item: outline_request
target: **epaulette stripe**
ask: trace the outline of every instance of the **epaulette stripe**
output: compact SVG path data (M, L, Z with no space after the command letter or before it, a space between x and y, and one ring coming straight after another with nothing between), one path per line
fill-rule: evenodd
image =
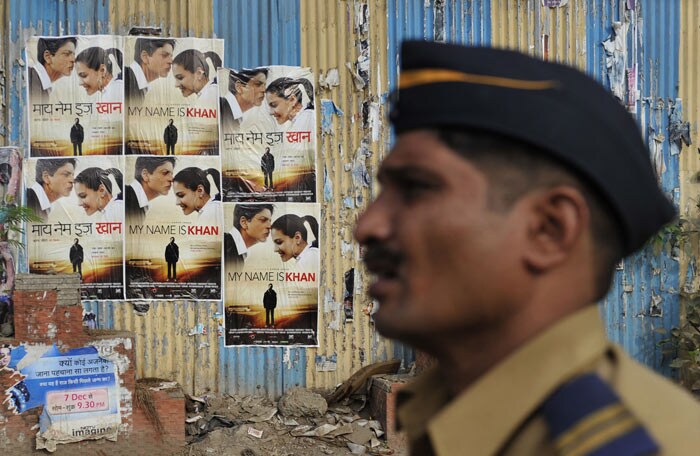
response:
M577 440L579 440L601 425L607 425L612 420L618 418L622 415L629 416L625 408L622 404L618 403L606 407L596 412L585 417L577 423L572 428L561 435L556 440L556 444L557 448L562 449L570 445Z
M589 373L578 377L561 386L549 396L542 406L541 411L549 429L552 442L558 454L562 456L636 456L656 454L659 448L656 442L620 399L613 389L595 374Z
M614 440L621 437L634 429L638 427L638 423L633 417L629 416L624 419L607 427L602 428L585 439L576 443L578 444L565 451L561 451L563 456L584 456L596 449L604 446Z
M443 82L460 82L524 90L545 90L557 88L561 84L554 80L526 80L468 73L453 70L437 68L427 68L418 70L405 70L400 73L399 80L399 89L406 89L415 86L433 84Z

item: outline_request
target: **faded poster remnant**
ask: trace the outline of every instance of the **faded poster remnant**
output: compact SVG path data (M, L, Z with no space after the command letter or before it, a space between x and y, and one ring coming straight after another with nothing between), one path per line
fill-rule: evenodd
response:
M625 76L626 44L626 40L628 24L620 22L613 22L613 35L602 43L606 56L605 61L609 85L613 95L621 101L625 101L625 84L626 80Z
M560 7L566 6L568 4L568 0L542 0L542 5L545 7L555 8Z
M55 345L47 348L38 358L30 357L24 346L14 347L5 346L0 349L0 376L4 388L10 383L4 392L9 409L17 415L43 405L37 437L37 448L55 450L55 443L104 438L115 440L121 420L117 369L112 361L100 357L95 347L84 347L61 353Z
M671 147L671 155L675 155L679 154L683 143L687 145L693 144L690 133L690 122L684 122L682 118L682 101L679 97L671 105L669 115L669 140Z
M345 322L352 322L354 317L354 311L353 307L354 299L354 287L355 279L354 281L355 272L354 268L352 268L344 273L344 290L343 309L345 318Z

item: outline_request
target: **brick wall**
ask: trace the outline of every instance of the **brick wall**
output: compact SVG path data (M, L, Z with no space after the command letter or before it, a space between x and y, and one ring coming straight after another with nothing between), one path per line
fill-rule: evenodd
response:
M173 448L185 444L185 405L184 396L179 386L173 385L164 389L155 384L151 391L164 431L162 436L158 435L152 423L146 419L144 412L132 405L136 387L135 368L136 364L133 333L107 330L87 330L82 323L82 308L79 295L79 276L75 274L50 276L25 274L17 274L14 295L15 338L11 339L0 339L0 345L5 344L15 347L19 345L49 347L54 344L62 351L88 346L96 346L100 355L115 362L119 369L120 405L122 422L118 442L109 442L104 440L77 442L58 446L57 454L87 454L98 453L133 456L140 454L170 454ZM0 399L0 455L31 454L33 451L41 407L16 415ZM18 372L8 369L0 369L0 391L4 392L17 381Z

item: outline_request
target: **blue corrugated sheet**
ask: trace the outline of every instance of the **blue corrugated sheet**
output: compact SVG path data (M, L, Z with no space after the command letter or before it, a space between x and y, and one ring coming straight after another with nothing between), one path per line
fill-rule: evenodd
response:
M491 0L480 1L464 0L445 0L441 1L431 0L427 2L411 0L388 0L387 6L388 14L388 71L390 87L394 87L397 77L399 58L399 49L401 41L408 39L419 39L436 40L466 44L485 45L489 43L491 38Z
M227 67L238 68L276 64L281 65L300 65L301 59L300 34L300 0L214 0L214 30L216 37L225 39L225 62ZM294 386L306 386L306 349L258 348L254 347L226 348L220 339L220 391L239 394L255 394L278 397L287 389Z
M628 49L627 66L636 60L639 66L638 81L641 99L637 104L637 119L648 144L654 148L655 138L660 139L661 154L666 170L661 176L662 189L678 204L679 200L679 161L677 155L671 155L668 140L668 117L671 104L678 96L677 86L679 79L680 4L678 0L659 2L655 0L634 1L620 0L596 0L590 5L587 33L588 71L604 84L608 84L602 42L612 35L612 21L634 20L627 7L636 5L636 11L641 19L635 36L632 22L629 26L627 43ZM668 376L673 374L657 343L667 336L654 331L661 328L669 329L679 324L679 262L670 256L670 249L664 248L658 256L651 246L625 260L623 270L617 271L611 291L603 302L603 311L609 337L620 344L637 360Z
M300 7L299 0L214 0L214 30L216 37L225 39L225 65L230 68L239 68L269 65L300 65Z
M32 35L91 34L108 33L107 26L109 18L109 0L78 0L66 1L44 0L10 0L8 3L9 15L8 33L10 40L8 48L12 53L24 48L24 40ZM14 57L10 71L10 79L9 134L10 145L24 146L27 142L25 123L27 118L24 113L25 101L25 92L21 90L24 71L24 66L20 66L18 59Z

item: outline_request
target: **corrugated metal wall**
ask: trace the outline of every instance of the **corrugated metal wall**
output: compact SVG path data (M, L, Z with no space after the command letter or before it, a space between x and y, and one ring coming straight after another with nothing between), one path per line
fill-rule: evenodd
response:
M654 1L618 2L597 2L589 29L600 29L598 36L607 38L612 35L612 21L626 24L627 36L627 53L625 66L630 69L635 63L639 66L637 82L639 86L640 97L634 108L644 136L650 147L653 160L665 169L661 176L661 185L675 203L679 204L679 156L672 154L668 139L669 116L671 107L679 95L677 89L679 78L679 31L680 5L678 1L658 2ZM613 340L619 343L638 360L667 375L673 374L657 343L669 336L656 331L661 328L668 329L679 324L679 259L672 256L672 250L666 246L659 252L650 246L639 253L624 260L624 270L617 271L612 290L603 302L608 334ZM603 52L598 59L589 61L589 70L601 81L608 82ZM589 43L589 49L599 44Z
M300 45L300 1L263 0L254 2L249 0L214 0L214 35L225 40L225 66L232 68L253 67L272 64L287 65L299 65L301 60ZM222 338L219 342L219 391L240 394L259 394L277 398L289 387L306 385L306 350L302 348L248 347L224 347Z
M570 1L566 6L553 8L543 6L541 0L493 0L491 8L493 25L492 45L514 49L534 56L575 66L581 69L585 68L586 44L586 15L587 1Z
M343 302L344 272L355 267L355 287L367 282L359 263L359 249L352 237L352 229L357 216L372 192L368 177L385 151L388 131L381 120L384 115L381 100L387 89L383 78L386 73L386 12L381 2L308 0L301 3L301 64L312 68L317 75L327 75L333 68L339 72L339 86L321 90L318 97L322 118L330 119L330 128L321 129L319 144L319 170L324 176L319 193L322 197L322 217L323 221L321 291L322 299L319 326L319 349L307 349L306 385L327 388L332 387L366 364L393 357L392 343L380 337L360 309L368 303L366 298L354 300L355 317L353 323L345 323L339 303ZM317 372L315 362L317 355L337 359L337 371ZM357 73L365 67L369 84L361 89L351 71ZM343 115L334 115L333 104L342 111Z
M399 42L405 38L423 38L507 47L578 66L607 84L605 57L601 43L612 34L612 21L631 21L627 33L628 63L638 62L641 97L636 107L645 134L658 148L658 158L667 166L661 184L682 205L683 212L697 220L697 157L686 147L678 158L668 145L668 111L678 96L683 100L684 118L691 119L693 139L697 145L700 109L698 67L698 29L700 8L694 0L659 2L652 0L570 0L566 7L543 8L541 0L144 0L13 0L0 4L0 13L5 20L0 25L4 86L0 133L4 145L26 145L22 48L26 37L36 34L87 33L125 33L132 25L158 25L171 36L219 37L225 39L225 60L228 67L247 67L271 64L306 65L324 78L332 68L339 72L339 86L319 88L317 99L326 130L319 128L319 193L322 203L323 255L318 349L224 348L215 334L217 303L157 302L144 316L135 314L130 304L86 302L85 308L96 313L100 327L131 330L136 333L137 375L174 378L193 394L208 390L277 396L290 386L331 387L362 366L377 360L400 357L406 364L413 359L413 350L379 337L360 309L369 302L363 292L367 284L351 229L362 208L376 191L371 176L390 145L391 133L385 119L385 100L397 77ZM694 273L698 239L686 252L680 264L667 251L656 257L650 248L626 262L604 304L609 334L638 359L666 373L654 329L677 325L679 318L679 274L682 270L686 291L699 290ZM356 272L355 321L346 324L338 305L343 299L343 274L352 267ZM315 368L318 356L337 360L336 371L320 372ZM640 21L629 15L628 5L634 5ZM199 334L199 326L207 328L207 334ZM675 92L680 79L681 93Z

